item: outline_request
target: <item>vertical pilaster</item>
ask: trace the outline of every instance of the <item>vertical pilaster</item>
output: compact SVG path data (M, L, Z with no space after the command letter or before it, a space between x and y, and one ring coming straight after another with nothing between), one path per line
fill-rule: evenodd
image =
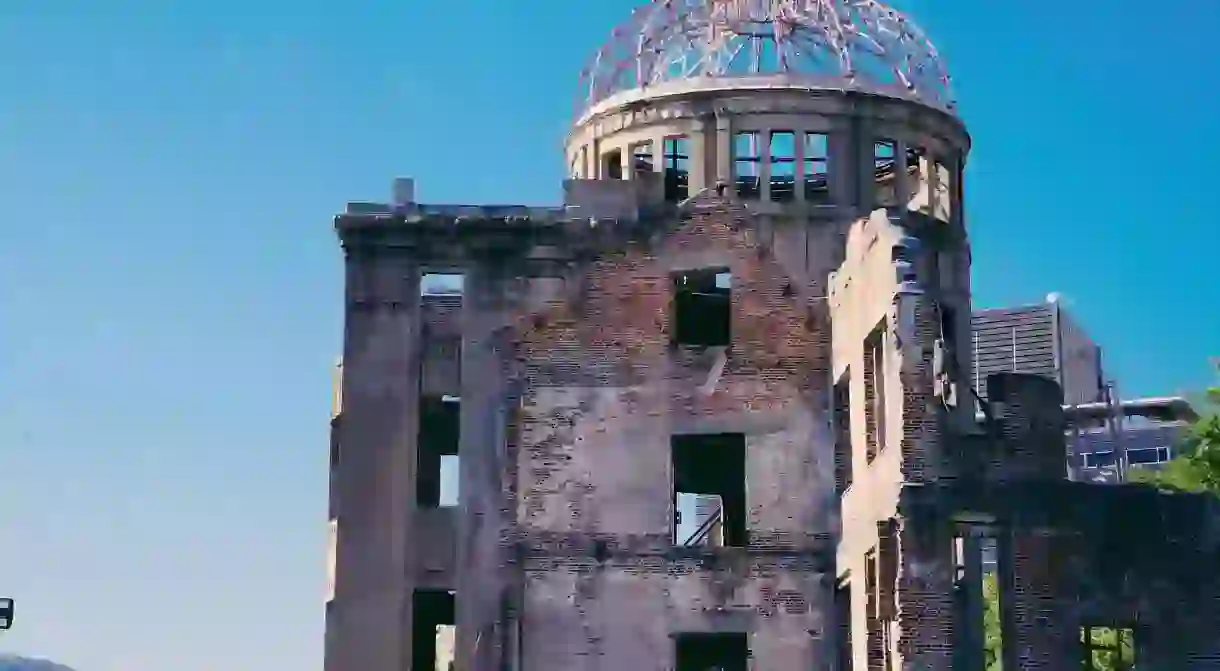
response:
M730 184L734 184L732 147L732 129L731 118L727 115L717 115L715 123L716 161L716 180Z
M404 671L410 658L412 556L410 552L415 495L416 446L418 430L418 375L420 368L420 273L414 258L407 251L389 248L365 248L348 246L346 265L347 276L342 419L337 425L340 451L337 467L338 521L335 598L331 606L327 639L335 644L326 651L326 671Z
M467 269L462 320L462 347L460 475L461 512L458 524L457 643L456 667L464 671L499 671L504 650L504 601L508 584L506 548L501 546L502 534L513 511L504 498L504 479L509 471L507 460L508 393L503 346L496 338L509 318L509 278L504 268L494 260L484 259Z

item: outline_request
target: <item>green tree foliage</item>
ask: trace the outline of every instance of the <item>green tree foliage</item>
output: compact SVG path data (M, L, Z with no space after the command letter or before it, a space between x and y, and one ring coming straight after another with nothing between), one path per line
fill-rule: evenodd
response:
M1130 471L1131 481L1148 483L1169 491L1208 492L1220 496L1220 384L1207 390L1204 407L1199 419L1191 427L1178 451L1180 455L1158 471L1143 469ZM1220 372L1220 361L1216 365Z
M1111 628L1092 628L1088 633L1090 666L1084 667L1092 671L1128 671L1134 668L1135 655L1134 640L1131 630L1122 630ZM983 581L985 650L984 655L986 671L1002 671L1002 638L999 588L996 574L992 573L984 576ZM1081 629L1081 643L1084 648L1086 632Z
M1001 617L999 607L999 589L997 577L994 573L988 573L983 578L985 654L985 671L1002 671L1002 659L1001 655L1002 645Z

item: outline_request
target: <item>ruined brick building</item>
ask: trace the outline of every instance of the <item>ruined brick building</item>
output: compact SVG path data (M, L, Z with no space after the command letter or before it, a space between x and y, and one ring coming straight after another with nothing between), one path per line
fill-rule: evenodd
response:
M978 669L983 661L980 538L992 536L998 549L1005 669L1081 669L1082 660L1136 656L1143 668L1220 669L1220 515L1209 501L1126 486L1100 487L1066 481L1062 391L1051 381L1024 374L987 378L986 422L979 428L970 346L970 254L964 219L962 169L971 144L935 52L910 21L871 0L655 0L614 31L582 77L582 107L567 140L563 207L548 208L419 204L411 180L399 180L392 203L351 203L336 223L346 257L345 340L331 450L332 589L326 613L326 671L421 671L447 667L446 648L461 671L920 669Z

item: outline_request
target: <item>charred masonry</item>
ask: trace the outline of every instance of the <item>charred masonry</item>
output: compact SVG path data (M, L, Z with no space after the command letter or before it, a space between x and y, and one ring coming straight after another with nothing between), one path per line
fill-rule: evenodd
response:
M420 205L409 180L400 180L391 204L352 203L336 223L346 257L346 331L332 441L333 592L327 605L326 671L431 671L451 658L462 671L900 669L983 669L983 547L994 548L1005 669L1078 669L1108 656L1154 669L1220 669L1220 509L1209 499L1066 481L1063 396L1055 383L1022 374L990 376L983 405L971 382L969 254L961 176L970 141L960 120L937 100L875 87L816 89L791 71L740 75L727 72L622 91L591 103L570 134L563 208Z

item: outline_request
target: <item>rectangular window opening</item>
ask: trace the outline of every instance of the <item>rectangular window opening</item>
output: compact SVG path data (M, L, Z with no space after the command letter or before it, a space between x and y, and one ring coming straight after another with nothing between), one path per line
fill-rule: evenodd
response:
M736 632L728 633L683 633L675 636L675 671L748 671L750 656L748 634Z
M637 175L646 175L655 172L653 142L644 142L632 146L631 150L632 170Z
M850 367L833 387L833 410L835 457L834 461L837 493L842 496L853 483L853 452L851 438L851 374Z
M1156 446L1158 447L1140 448L1132 448L1127 450L1128 465L1135 466L1153 465L1169 462L1171 457L1171 449L1167 446Z
M803 162L802 169L805 197L806 201L815 204L829 204L831 200L829 177L829 139L827 134L821 133L805 133L803 137Z
M622 155L622 151L617 149L606 152L603 156L602 163L602 174L604 178L621 180L624 177Z
M742 434L676 435L671 440L675 546L746 547L747 541L745 462L745 440Z
M732 146L735 184L738 197L742 199L750 200L759 199L761 192L761 150L758 132L741 132L734 135Z
M458 450L460 435L460 400L455 397L425 397L421 401L417 447L418 460L416 478L417 505L423 508L451 507L458 505L458 467L459 463Z
M673 324L671 343L676 346L699 347L726 347L730 344L731 330L731 276L726 268L688 271L673 274L674 297L672 318Z
M1002 634L1000 608L1000 594L997 580L996 547L994 536L983 535L980 530L966 527L953 537L953 554L955 569L953 589L953 605L956 621L963 623L964 640L974 640L980 647L973 650L957 648L954 668L974 668L999 669L1002 659Z
M893 207L899 204L897 185L897 146L894 140L878 140L874 144L875 195L874 200L875 207Z
M934 192L932 213L935 218L945 222L949 222L952 214L952 191L951 174L949 169L942 161L933 161L932 169L934 176Z
M926 214L931 212L931 204L933 196L931 192L931 167L927 157L927 152L924 148L916 146L908 146L906 153L906 169L907 173L906 198L909 210L921 212Z
M1091 671L1128 671L1136 668L1136 646L1134 629L1129 627L1085 625L1080 628L1080 641L1083 653L1082 668Z
M665 137L663 148L664 184L665 200L672 202L684 200L689 196L689 141L687 136Z
M947 305L942 302L939 306L941 336L948 350L955 351L957 344L956 311L953 307Z
M842 671L852 671L854 661L852 653L852 614L850 581L846 579L841 579L836 586L833 597L833 605L835 613L836 630L835 649L835 655L837 662L836 668Z
M421 285L421 296L426 297L449 296L462 296L464 291L464 275L460 273L426 273L422 276Z
M416 589L412 596L412 669L444 671L453 671L454 665L456 634L456 600L454 591Z
M777 202L788 202L794 200L796 185L796 146L795 133L791 131L775 131L770 134L770 200Z
M1081 455L1083 467L1088 468L1101 468L1113 466L1117 463L1116 454L1112 451L1102 451L1104 452L1085 453Z
M884 319L864 341L864 379L866 438L866 458L868 463L872 462L878 453L884 449L886 438L885 413L886 403L886 380L885 358L886 324Z

